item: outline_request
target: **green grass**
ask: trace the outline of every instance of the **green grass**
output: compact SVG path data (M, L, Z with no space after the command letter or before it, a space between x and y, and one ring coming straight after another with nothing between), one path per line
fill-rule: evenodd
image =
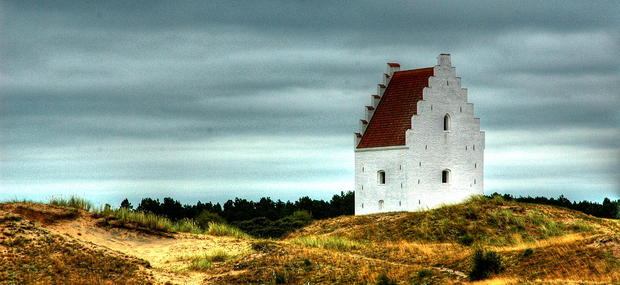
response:
M158 231L171 232L175 232L175 224L167 218L156 215L151 213L147 213L139 211L131 211L125 208L121 208L113 210L104 210L101 214L106 217L110 217L114 218L124 224L131 224L149 229Z
M227 224L211 222L208 225L208 229L206 233L219 236L230 236L243 239L247 239L252 238L248 234L237 228L229 225Z
M232 252L223 248L215 248L195 256L187 257L183 257L179 260L189 260L189 264L188 269L196 271L204 271L209 269L212 267L213 263L222 262L244 255L247 253L246 251Z
M295 244L304 246L309 247L329 249L343 250L359 249L365 246L364 244L359 242L348 239L344 237L334 236L304 236L291 241Z
M220 236L231 236L239 238L250 238L250 236L239 229L229 225L221 223L216 223L212 222L208 224L208 229L203 229L192 219L184 219L177 221L172 221L167 218L150 213L138 211L132 211L125 208L121 208L117 209L105 209L99 212L98 214L104 217L112 218L124 224L136 226L152 230L172 233L177 232L185 232L197 234L210 234Z
M68 200L63 198L54 198L50 199L49 204L58 206L67 207L89 211L94 208L93 207L92 203L82 198L75 196L71 196Z

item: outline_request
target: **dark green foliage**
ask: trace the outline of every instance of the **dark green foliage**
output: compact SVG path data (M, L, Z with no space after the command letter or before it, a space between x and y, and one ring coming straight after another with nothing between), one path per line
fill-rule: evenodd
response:
M340 195L334 195L330 201L314 200L308 197L303 197L294 202L284 202L280 200L274 201L268 197L261 198L258 202L237 198L233 200L229 200L222 205L218 203L214 204L210 202L206 203L199 202L195 205L181 205L181 203L169 197L164 198L163 203L158 199L146 198L142 199L136 210L140 211L149 212L166 217L174 221L186 218L195 218L204 210L217 214L230 223L250 220L259 217L264 217L270 220L275 221L291 215L297 211L304 210L311 214L314 219L323 219L330 218L342 215L354 215L354 191L348 192L341 192Z
M500 255L493 251L489 251L485 252L481 249L477 249L474 253L472 258L473 264L472 270L469 272L469 276L472 281L479 280L487 279L492 273L500 273L503 269Z
M386 274L382 274L378 276L376 285L396 285L397 283L389 278Z
M274 280L276 284L283 284L287 283L288 277L287 279L287 274L284 272L275 272L275 276Z
M533 250L529 248L527 249L525 249L523 253L523 257L528 257L532 255L533 254Z
M121 202L120 207L120 208L124 208L130 210L131 210L133 209L133 205L129 202L127 198L126 198Z
M234 225L249 234L257 237L268 238L279 238L290 232L309 224L312 220L311 215L305 211L295 211L292 215L273 221L264 217L260 217L249 220L234 223Z
M461 236L457 238L457 242L462 245L469 246L473 244L474 240L474 239L471 235L467 234L462 236Z
M423 269L419 271L418 272L417 277L420 278L424 278L430 276L434 275L433 274L433 272L431 270L427 269Z
M199 227L203 229L208 229L209 223L211 222L221 224L225 224L226 222L222 217L215 213L210 212L207 210L203 210L194 220Z
M344 215L354 215L354 192L350 191L334 195L330 201L314 200L308 197L303 197L294 202L284 202L280 200L274 201L268 197L261 198L258 202L237 198L227 201L223 205L199 202L195 205L183 205L179 202L169 197L164 198L162 203L159 199L143 198L135 211L146 212L165 217L173 221L177 221L188 218L193 219L202 227L212 221L220 223L224 221L233 224L252 235L259 237L280 237L310 223L314 219L324 219ZM126 198L121 204L122 208L132 209L132 206Z
M304 261L303 261L302 265L304 269L304 270L309 271L313 269L312 264L313 263L309 260L308 259L304 259Z
M509 194L500 195L499 193L494 193L487 197L491 198L496 197L500 197L506 201L513 201L531 203L550 205L559 206L579 211L598 217L616 219L620 218L620 200L612 201L608 198L605 198L601 204L594 202L586 201L576 202L572 202L562 195L560 195L557 199L544 197L514 197Z

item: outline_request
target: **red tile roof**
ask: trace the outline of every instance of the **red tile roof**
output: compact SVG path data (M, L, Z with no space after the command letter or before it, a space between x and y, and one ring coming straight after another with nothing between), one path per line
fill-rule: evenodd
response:
M411 129L411 117L417 113L417 102L422 99L422 92L423 88L428 86L428 78L433 75L433 67L419 69L402 71L398 71L393 74L391 79L357 147L358 148L364 148L394 146L405 145L405 133L407 129Z

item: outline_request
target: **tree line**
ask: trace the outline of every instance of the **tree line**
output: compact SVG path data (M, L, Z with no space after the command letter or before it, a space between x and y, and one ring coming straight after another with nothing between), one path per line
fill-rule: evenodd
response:
M297 228L307 225L314 219L324 219L344 215L354 215L354 191L348 191L335 195L328 201L312 199L306 196L300 198L294 202L288 201L284 202L280 200L275 201L268 197L263 197L258 202L239 198L229 200L222 204L209 202L203 203L199 201L194 205L184 205L170 197L165 197L162 202L158 199L144 198L134 210L143 211L166 217L174 221L185 219L193 219L203 224L210 221L230 223L253 235L261 237L280 237ZM121 208L133 210L134 206L126 199L121 202Z
M521 196L515 197L510 194L504 194L494 193L486 197L491 198L495 196L500 196L507 201L513 201L531 203L550 205L563 207L579 211L597 217L615 219L620 218L620 200L612 201L608 198L604 198L602 204L600 203L588 201L572 202L561 194L557 199L544 197L540 196L534 197L529 196L525 197Z

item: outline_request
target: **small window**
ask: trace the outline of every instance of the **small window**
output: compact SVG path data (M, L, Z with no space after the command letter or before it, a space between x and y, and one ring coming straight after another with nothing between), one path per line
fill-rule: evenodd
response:
M364 204L362 202L361 207L362 208L364 208Z
M433 110L433 106L431 104L430 106L430 110L432 111Z
M381 170L377 172L377 176L378 184L382 185L385 184L385 171Z
M477 181L475 180L477 179L474 179L474 183L475 185Z
M450 129L450 117L447 113L444 117L443 123L443 127L444 131L449 131Z
M477 163L476 162L474 166L475 166L476 169L477 167Z
M475 152L475 145L473 145L472 148Z
M421 162L419 162L419 167L421 167Z
M466 144L465 149L466 150L468 150L468 146Z
M447 169L442 171L442 183L449 183L450 175L450 170Z
M419 180L418 178L417 183L420 184L420 179Z
M365 168L363 166L362 168L362 172L364 172Z
M399 201L399 206L402 206L401 201Z
M425 150L429 149L428 148L428 145L425 145Z
M382 210L384 206L384 202L383 200L379 200L378 202L379 210Z
M462 112L462 107L459 107L459 111Z

